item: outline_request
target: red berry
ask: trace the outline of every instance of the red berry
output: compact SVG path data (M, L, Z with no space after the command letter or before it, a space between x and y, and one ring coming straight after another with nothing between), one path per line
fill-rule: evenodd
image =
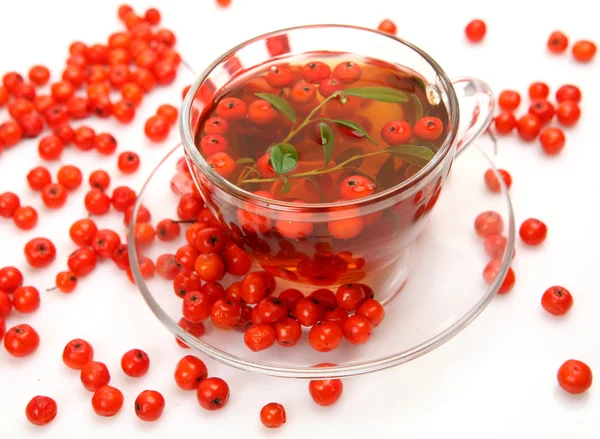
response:
M212 304L210 317L212 322L217 328L226 330L231 329L239 322L241 315L241 306L239 301L228 300L224 299L219 299Z
M15 209L13 217L13 221L17 227L23 230L29 230L35 227L38 219L38 215L35 209L29 206L22 206Z
M176 76L177 70L177 65L170 60L166 59L162 59L154 65L152 70L156 78L156 82L161 85L167 85L173 82Z
M21 286L14 291L12 300L12 304L15 310L22 313L31 313L38 309L40 305L40 298L39 291L35 287L29 286Z
M96 170L91 173L89 179L89 184L92 189L98 189L103 191L109 188L110 182L110 178L109 174L105 171L101 170Z
M121 360L121 366L124 372L127 376L134 377L139 377L144 376L147 372L150 366L150 360L148 356L144 351L137 349L132 349L124 354Z
M340 185L340 194L341 198L348 200L366 197L372 195L375 191L376 185L369 179L360 175L353 175L343 180Z
M507 238L499 234L492 234L484 237L484 248L488 256L493 259L499 259L503 258L506 250L507 244ZM514 251L513 256L514 258Z
M273 293L276 285L273 285L270 278L266 272L253 272L246 275L242 281L241 289L242 289L241 295L244 302L248 304L256 304L265 297Z
M345 88L345 84L341 81L333 77L331 78L326 78L320 82L318 89L320 95L325 98L331 96L332 94Z
M388 19L384 19L378 26L378 30L394 35L396 35L397 29L397 28L394 22Z
M541 244L545 240L547 233L547 227L541 220L531 218L524 221L521 226L519 232L520 236L524 243L528 245L535 246Z
M17 122L11 120L0 124L0 143L6 148L16 145L23 137L23 132L21 128Z
M349 317L343 325L342 327L344 338L353 344L364 344L371 338L373 328L369 320L366 317L356 314Z
M308 327L315 325L317 322L321 321L324 316L325 312L324 306L319 303L314 299L309 297L300 299L296 306L295 313L298 320L303 326Z
M54 184L50 183L43 188L41 195L42 200L47 207L53 209L62 207L65 203L67 199L67 189L61 184Z
M111 417L117 414L122 407L124 400L123 395L121 391L113 387L105 385L96 390L92 398L92 407L97 415L105 417Z
M484 270L483 275L485 282L489 285L495 282L501 267L501 261L497 260L491 260L486 266ZM505 294L512 290L516 280L514 272L510 267L498 291L498 294Z
M140 162L140 158L136 153L132 152L123 152L118 156L118 160L117 164L120 171L126 174L130 174L135 172L139 168Z
M29 265L34 268L42 268L48 265L54 261L56 257L56 249L53 243L49 240L45 238L34 238L25 244L24 251L26 259Z
M566 314L571 308L573 304L573 298L568 290L559 286L554 286L547 289L544 293L541 300L542 307L549 313L556 316L561 316Z
M345 84L351 84L359 80L362 75L362 71L361 67L357 64L351 61L347 61L339 64L333 69L332 74L333 77Z
M556 95L556 100L559 104L565 101L573 101L579 103L582 98L582 94L580 90L576 85L567 84L562 86L557 90Z
M312 348L319 352L329 352L337 348L341 344L343 337L342 328L336 323L329 321L322 321L311 327L309 334L309 342Z
M0 290L0 318L5 319L9 316L12 311L12 301L10 297L6 291ZM5 332L2 332L2 336L3 334Z
M55 280L56 286L61 292L65 293L69 293L73 292L76 288L78 281L77 277L72 272L68 271L64 271L58 273Z
M52 398L44 396L34 396L27 405L25 411L28 421L32 424L39 426L43 426L48 424L56 417L57 411L57 404Z
M31 113L23 115L17 121L22 130L23 136L25 138L35 138L43 131L44 127L43 122L40 116L36 114Z
M182 314L187 320L193 323L201 322L210 317L213 301L208 294L198 291L192 291L185 294L182 304Z
M67 263L69 270L74 273L78 277L82 277L92 272L96 265L97 261L96 253L92 250L86 247L82 247L74 251L69 257Z
M555 31L551 33L547 42L547 46L550 52L557 54L563 53L567 49L568 45L568 39L566 35L560 31Z
M244 337L244 341L247 347L254 352L258 352L270 348L275 343L276 337L275 329L270 324L257 324L249 327L245 332Z
M29 70L28 75L30 81L38 86L42 86L47 84L50 78L50 71L45 66L39 65L35 65Z
M424 140L432 141L439 138L443 131L443 125L440 119L433 117L424 117L415 123L413 130L414 135Z
M259 319L264 323L271 324L281 320L287 316L288 312L286 306L277 298L270 296L262 299L256 306L256 312Z
M82 383L86 390L93 392L104 386L108 385L111 377L109 371L104 363L93 361L86 363L81 370L80 377Z
M19 287L23 284L23 276L21 272L15 267L7 266L0 269L0 290L5 292L11 294Z
M272 403L267 404L261 409L260 414L260 418L263 425L268 428L278 428L286 423L286 413L284 407L280 404L272 402Z
M481 41L484 37L486 33L486 25L483 21L479 19L475 19L468 23L465 29L465 34L467 38L470 42L476 43Z
M89 127L85 126L79 126L74 132L73 142L75 147L83 151L91 150L94 146L94 142L96 137L95 131Z
M291 70L284 66L272 66L269 70L265 77L266 80L269 86L277 89L281 89L290 86L294 78L293 74Z
M161 115L165 117L170 121L172 125L176 123L177 123L178 117L178 109L173 106L168 104L164 104L160 106L159 106L157 110L157 115Z
M123 100L118 101L113 104L113 110L112 115L121 123L129 123L134 119L136 111L135 106L131 101L123 99Z
M355 314L367 318L373 327L377 327L383 320L385 316L385 311L381 303L374 299L368 298L360 305Z
M232 244L227 247L224 251L223 256L227 272L237 276L242 276L246 274L250 270L252 263L250 258L242 249L237 246Z
M196 390L200 382L207 378L208 373L207 368L204 362L195 356L189 355L184 357L177 363L174 375L175 381L179 388L189 391Z
M191 335L197 338L201 337L205 332L205 327L202 322L198 323L193 323L188 321L184 318L181 318L178 323L179 326ZM188 346L177 338L176 337L177 344L184 348L189 348Z
M7 218L12 218L16 211L20 206L20 201L17 195L11 192L5 192L0 195L0 216Z
M300 339L302 335L302 327L298 321L290 317L287 317L279 321L274 324L274 328L275 332L276 340L278 344L285 347L290 346L295 346Z
M314 290L314 291L310 293L309 297L315 300L323 306L327 310L332 310L338 306L336 296L331 290L324 288Z
M143 421L150 422L157 420L161 416L165 406L165 400L161 393L153 390L145 390L139 394L135 401L134 407L137 417Z
M516 110L519 107L521 100L520 94L518 92L511 90L505 90L500 93L498 97L498 101L499 107L503 110L508 112Z
M113 190L111 201L112 204L115 209L120 212L125 212L128 208L132 208L137 198L136 192L127 186L119 186ZM138 221L141 222L148 222L146 221Z
M214 169L214 171L224 178L227 178L231 176L235 170L236 166L236 162L225 152L221 152L212 155L206 158L207 163Z
M488 169L484 174L484 180L487 186L492 192L499 193L501 190L500 183L493 169ZM500 175L507 189L511 189L512 181L511 175L507 171L500 169L496 170Z
M144 20L152 25L156 25L160 22L161 18L161 15L159 11L155 8L150 8L148 9L147 9L144 15Z
M91 246L94 238L98 230L96 225L94 221L88 218L75 221L72 225L69 232L71 238L74 243L79 246Z
M200 254L195 262L195 270L199 278L205 281L216 281L222 279L225 273L225 268L223 260L220 255L213 253L207 254Z
M77 188L81 185L83 177L81 172L79 168L75 166L71 165L65 165L60 168L58 172L57 177L58 182L62 185L68 190L73 190Z
M95 150L104 155L110 155L116 150L117 146L117 140L110 134L106 133L102 133L95 136L93 143Z
M224 119L228 121L233 121L238 120L245 117L247 111L247 107L245 103L241 100L237 98L225 98L220 101L217 106L217 116Z
M587 364L577 360L567 360L559 369L557 375L557 379L560 386L569 393L574 394L580 394L586 391L591 387L593 379L592 371Z
M171 125L170 121L165 116L161 115L156 115L149 118L146 122L145 126L144 131L146 135L151 141L156 142L161 142L165 140L168 136L170 131Z
M62 358L66 366L75 370L81 370L84 366L86 364L92 361L94 356L94 351L92 346L87 341L80 339L73 339L64 347Z
M352 311L356 310L365 299L365 294L363 288L358 284L353 284L351 283L342 285L337 289L336 294L336 298L338 306L343 309L347 311Z
M502 233L503 229L503 221L501 216L497 212L491 211L486 211L477 216L475 220L474 226L477 233L480 237L484 237L489 235L494 234Z
M38 152L41 158L48 161L53 161L59 159L64 149L64 145L58 136L54 135L48 135L40 140L38 147Z
M555 109L553 105L548 101L544 99L534 99L529 108L529 114L532 114L538 117L542 124L544 125L550 122L553 118L555 114Z
M97 232L94 236L92 240L92 247L97 256L104 258L110 258L118 248L121 244L121 240L118 234L112 230L108 229L102 229Z
M208 378L201 381L197 389L197 399L201 407L207 410L216 410L220 409L226 405L229 399L229 387L225 381L219 378L214 377Z
M393 145L397 145L409 143L412 137L412 131L411 127L407 122L403 121L392 121L383 126L381 133L382 137L388 144Z
M528 93L531 100L538 99L547 99L550 90L548 84L541 82L534 82L529 86Z
M557 108L557 117L558 121L561 125L569 127L575 125L580 118L581 112L579 105L575 101L571 101L567 100L560 103Z
M554 127L550 127L543 130L540 136L540 140L542 148L547 155L555 155L559 153L564 147L566 140L564 133L560 128Z
M329 406L335 403L341 396L343 392L343 384L341 380L337 379L326 379L324 380L311 380L309 384L309 391L314 402L321 406ZM324 363L314 366L316 367L327 367L334 366L333 364Z
M590 62L594 57L596 53L597 49L596 44L590 41L586 40L579 40L573 45L572 49L572 53L576 61L581 62Z
M206 120L204 127L204 132L208 135L212 134L221 135L225 134L228 130L229 124L226 119L219 117L213 117Z
M532 114L526 114L519 119L517 123L517 127L518 133L521 138L526 141L533 141L539 134L541 130L542 124L540 120L536 115Z
M109 211L111 199L102 191L98 189L91 189L86 195L84 200L85 206L88 212L93 215L103 215Z
M8 330L4 337L4 347L9 354L15 357L24 357L33 354L38 348L40 341L38 333L30 326L26 324L20 324Z
M278 297L283 304L285 305L289 312L295 312L297 303L305 296L299 290L291 288L281 291Z
M250 104L248 108L248 119L254 123L261 126L270 124L278 118L278 112L272 107L270 103L262 99L257 99Z
M297 82L292 86L289 97L292 102L299 105L307 105L311 103L315 100L316 96L316 88L311 84L307 82L302 80Z

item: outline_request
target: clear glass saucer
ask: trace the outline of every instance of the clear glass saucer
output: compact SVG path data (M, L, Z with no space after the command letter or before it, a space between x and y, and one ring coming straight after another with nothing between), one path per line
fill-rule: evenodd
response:
M276 344L268 350L254 353L243 343L243 333L235 331L221 331L205 321L206 333L198 338L181 329L177 323L181 317L181 300L173 291L172 282L157 276L144 280L140 271L139 261L143 256L154 260L163 253L174 253L185 241L185 224L178 240L170 242L155 241L152 245L135 249L133 221L127 234L132 275L147 304L159 320L177 337L189 346L218 361L243 370L271 376L307 379L353 376L378 371L410 361L440 346L458 334L476 318L494 298L510 265L515 242L515 224L509 195L502 184L501 193L490 193L483 181L483 173L490 168L495 169L491 160L483 150L475 145L463 151L456 159L450 176L427 227L411 249L409 274L402 290L385 304L386 319L375 329L369 343L357 346L345 343L330 353L318 353L309 346L306 333L295 347L282 347ZM177 173L178 163L183 156L183 148L180 144L168 154L151 174L139 194L133 217L135 217L141 204L151 212L153 225L163 218L177 219L178 196L172 189L172 179ZM497 278L489 286L483 281L482 272L489 260L484 250L483 241L474 231L474 219L480 212L494 210L503 217L507 246ZM176 184L178 191L192 191L192 186L185 184ZM310 367L320 363L334 363L335 367L318 368ZM221 283L225 287L237 279L228 275Z

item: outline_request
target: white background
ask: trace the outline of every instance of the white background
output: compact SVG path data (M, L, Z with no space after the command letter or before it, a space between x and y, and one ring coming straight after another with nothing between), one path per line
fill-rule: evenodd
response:
M588 0L534 2L434 1L419 2L310 0L303 1L234 0L231 8L219 11L212 0L131 2L140 13L148 6L159 6L166 26L176 29L180 51L199 71L223 51L246 38L280 27L326 22L345 23L373 27L386 16L398 23L399 35L428 51L451 76L473 75L488 81L496 91L511 87L525 94L530 81L546 80L554 90L566 81L580 85L583 91L582 118L577 127L567 131L567 147L558 158L546 158L537 143L525 144L514 139L501 139L496 163L512 172L514 184L511 190L518 223L532 215L547 221L550 236L541 248L528 249L519 244L514 265L518 281L511 294L494 301L472 326L442 348L411 363L372 375L346 380L344 397L332 408L322 409L310 401L305 383L250 375L207 361L211 375L226 377L232 389L231 403L221 412L209 413L199 409L193 393L182 394L172 382L172 371L182 352L144 304L136 289L108 263L100 266L71 296L44 292L41 310L30 316L11 315L7 327L25 321L37 328L43 343L31 358L14 359L0 349L0 438L34 437L73 438L83 434L94 439L117 433L126 437L276 437L390 437L433 438L453 434L467 438L592 438L600 432L598 388L574 398L556 386L556 369L568 358L582 359L600 374L600 302L597 279L600 245L597 229L600 210L597 170L600 153L597 114L600 96L598 60L588 65L575 64L569 54L553 57L544 49L548 34L557 27L573 38L588 38L600 43L600 30ZM24 72L36 62L50 66L55 78L61 71L69 43L78 38L89 43L105 41L109 33L121 28L116 19L117 1L1 1L0 73L14 69ZM74 219L85 216L82 186L62 211L50 213L26 186L26 171L39 163L36 141L20 143L0 156L0 192L11 189L40 211L40 224L32 232L19 232L9 220L0 219L0 266L15 265L24 269L26 282L44 290L63 267L72 248L67 230ZM116 180L137 188L167 149L178 141L176 129L164 145L150 145L142 134L144 120L163 102L179 103L180 89L192 78L182 69L176 85L148 96L134 123L124 129L111 122L89 122L100 131L107 128L117 136L121 149L141 150L143 166L134 177L120 178L113 158L70 150L63 155L63 163L76 163L88 172L96 166L111 170ZM94 344L97 359L108 364L115 385L125 392L125 409L114 419L97 418L90 407L90 394L81 387L77 373L64 367L60 355L66 342L78 336ZM60 254L52 267L36 272L26 268L22 247L29 238L46 235L54 240ZM145 425L133 415L134 396L146 388L161 390L168 403L161 421ZM52 395L59 403L59 416L43 430L29 425L23 416L26 403L36 394ZM539 302L543 290L559 283L573 292L576 304L568 316L559 320L542 312ZM127 379L119 370L120 355L134 346L148 351L152 362L150 373L142 379ZM261 406L272 400L287 406L288 422L282 431L264 431L257 418ZM484 43L473 47L464 41L463 26L474 17L485 18L489 30ZM125 232L116 216L101 223ZM48 166L56 173L59 163Z

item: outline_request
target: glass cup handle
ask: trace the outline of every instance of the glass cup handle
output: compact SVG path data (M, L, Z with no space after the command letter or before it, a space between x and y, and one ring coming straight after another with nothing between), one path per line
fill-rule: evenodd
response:
M487 83L475 78L463 77L452 81L459 102L460 112L460 119L456 157L462 152L466 147L487 130L493 119L493 113L495 105L495 98L491 89Z

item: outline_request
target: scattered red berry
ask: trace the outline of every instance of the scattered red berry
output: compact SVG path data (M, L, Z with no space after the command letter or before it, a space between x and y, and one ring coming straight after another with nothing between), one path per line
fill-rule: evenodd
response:
M480 42L484 37L486 33L486 25L482 20L476 19L473 20L466 26L465 31L466 36L469 41L475 43Z
M519 232L520 236L524 243L529 245L534 246L541 244L545 240L547 233L547 227L541 220L531 218L524 221L521 226Z
M486 266L484 270L483 275L484 279L489 286L496 280L501 267L501 261L497 260L491 260ZM509 267L508 271L498 291L498 294L505 294L512 290L516 280L515 275L513 270Z
M135 408L135 412L139 419L147 422L151 422L157 420L161 416L165 406L165 400L161 393L153 390L145 390L139 394L135 401L134 408Z
M499 181L493 169L488 169L484 175L484 179L487 186L492 192L499 193L501 189ZM511 175L506 171L498 168L498 173L499 173L507 189L511 189L512 181Z
M80 339L73 339L64 347L62 358L66 366L75 370L81 370L85 365L93 360L94 354L93 348L87 341Z
M36 396L30 400L26 407L25 412L27 418L30 423L39 426L43 426L49 424L56 417L57 411L57 404L52 398L44 396Z
M528 93L531 100L538 99L547 99L550 91L549 87L546 83L540 82L533 82L528 89Z
M596 44L590 41L586 40L579 40L573 45L572 49L572 53L575 59L579 62L586 63L591 61L595 56L597 49Z
M21 324L7 330L4 339L4 347L9 354L15 357L25 357L34 353L38 348L40 341L38 333L30 326L26 324Z
M574 394L580 394L586 391L591 387L593 379L592 371L587 364L577 360L567 360L559 369L557 375L557 379L560 386L569 393Z
M499 94L498 101L499 107L503 110L508 112L516 110L519 107L521 100L520 94L518 92L511 90L504 90Z
M29 265L34 268L42 268L48 265L54 261L56 257L56 249L53 243L49 240L45 238L34 238L25 244L24 251L26 259Z
M388 19L384 19L378 26L378 30L394 35L396 35L397 31L397 28L394 22Z
M547 42L547 46L550 52L558 54L565 52L568 46L569 41L566 35L560 31L555 31L551 33L549 38Z
M121 391L113 387L106 385L96 389L92 398L92 407L97 415L105 417L111 417L116 415L122 407L124 402L124 397Z
M213 378L207 378L201 381L197 389L197 398L201 407L207 410L216 410L220 409L226 405L229 399L229 387L225 381L219 378L211 377Z
M541 300L542 307L549 313L556 316L561 316L566 314L571 308L573 304L573 300L572 296L568 290L559 286L554 286L547 289L544 293Z
M176 383L180 389L189 391L197 389L200 382L207 378L208 371L204 362L195 356L189 355L182 358L176 365L174 376Z
M286 412L284 407L280 404L272 402L266 405L261 409L260 414L260 418L263 425L268 428L278 428L286 423Z
M82 383L86 390L93 392L104 386L108 385L111 377L109 371L104 363L94 361L90 361L81 368L80 378Z
M14 290L12 301L12 304L15 310L21 313L31 313L38 309L40 305L40 298L39 291L35 287L29 286L22 286Z
M311 380L309 384L309 392L314 402L321 406L329 406L338 401L343 392L343 384L341 380L337 379L327 379L323 380ZM314 366L317 367L329 367L334 366L333 364L325 363Z
M555 155L562 151L566 142L566 139L564 133L560 128L554 127L545 128L542 132L540 136L540 140L542 148L547 155Z
M582 94L580 90L577 86L571 84L567 84L562 86L557 90L556 95L556 99L559 104L565 101L573 101L579 103L582 98Z
M148 355L143 351L138 349L134 349L129 351L124 354L121 360L121 366L125 374L131 377L140 377L145 375L148 370L150 366L150 361Z

